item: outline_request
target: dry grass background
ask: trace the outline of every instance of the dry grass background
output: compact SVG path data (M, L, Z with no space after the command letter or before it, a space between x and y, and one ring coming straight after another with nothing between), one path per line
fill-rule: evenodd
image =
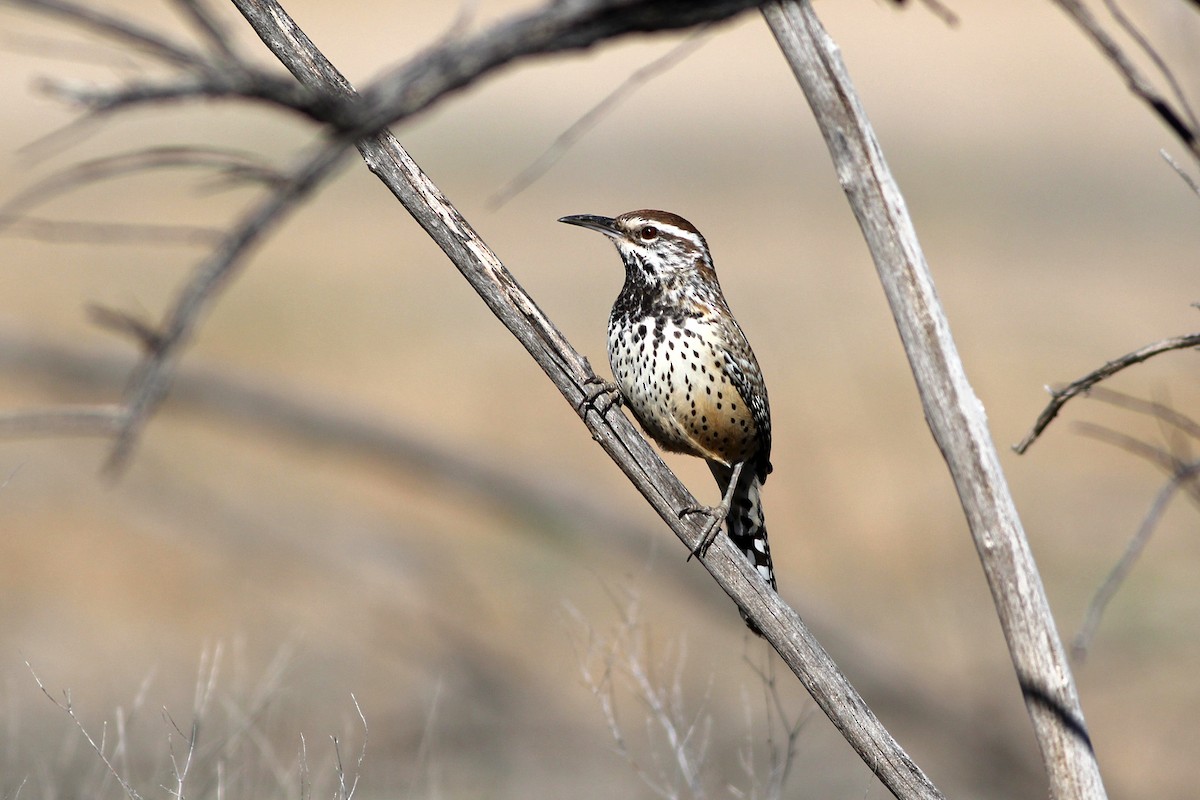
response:
M371 725L360 797L609 797L647 794L612 744L577 666L581 614L598 632L615 626L632 591L654 653L687 644L682 683L689 702L714 714L713 786L744 782L734 755L745 740L744 697L757 698L762 646L602 455L566 404L377 182L355 164L268 242L209 317L185 360L348 410L559 491L565 486L626 517L634 533L619 535L574 519L525 515L426 475L171 405L152 423L129 473L112 486L98 476L104 445L81 440L13 441L0 445L0 683L6 719L0 793L66 797L99 778L64 716L39 694L25 660L53 692L69 686L80 717L96 731L149 682L131 772L151 777L167 746L160 706L186 721L201 652L224 642L222 692L243 703L283 649L290 655L246 758L292 760L304 733L315 772L329 757L325 735L357 732L352 691ZM1043 792L1034 745L975 555L945 470L926 428L875 274L799 93L760 19L749 14L616 110L531 189L496 211L486 199L631 71L670 48L675 39L635 39L582 55L526 63L451 99L399 131L400 138L576 345L602 365L606 312L621 282L618 259L603 243L553 222L560 214L662 207L684 214L708 235L725 288L768 374L775 424L775 471L765 495L783 595L810 621L904 746L951 797L1029 797ZM850 67L913 213L965 362L1002 447L1020 438L1046 399L1041 389L1157 338L1198 329L1200 203L1156 155L1172 142L1069 23L1046 2L952 3L963 23L950 30L921 9L843 0L817 4ZM1200 706L1196 510L1179 502L1113 606L1078 680L1111 797L1191 798ZM1088 600L1146 511L1162 479L1130 456L1071 433L1070 419L1089 419L1155 437L1152 423L1081 400L1027 456L1003 459L1064 637L1073 634ZM61 61L35 38L57 33L7 9L0 21L0 188L4 197L70 161L150 143L222 143L285 158L308 134L301 123L261 109L212 105L140 111L39 162L17 149L68 119L67 111L29 90L34 75L112 77L113 68ZM88 325L82 308L93 301L157 316L199 254L183 248L51 244L8 237L0 241L0 332L7 341L50 340L101 357L124 351L124 344ZM358 82L433 40L453 20L456 4L293 1L285 4L333 61ZM57 218L218 222L230 218L245 193L197 193L193 176L170 173L87 188L46 210ZM789 797L872 797L884 792L822 718L805 727ZM1200 394L1193 353L1176 353L1128 373L1114 386L1192 411ZM1189 87L1200 85L1196 14L1136 6ZM109 399L5 362L0 377L3 407ZM673 460L690 487L711 495L704 466ZM160 4L116 4L177 29ZM501 17L517 3L483 2L480 21ZM636 736L643 711L626 697L625 718ZM803 709L802 691L786 686L788 708Z

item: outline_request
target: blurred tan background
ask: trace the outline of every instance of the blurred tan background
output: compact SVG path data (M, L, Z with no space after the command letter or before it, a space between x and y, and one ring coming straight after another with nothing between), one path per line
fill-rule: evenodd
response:
M118 764L149 796L165 796L173 721L186 730L204 654L223 653L201 741L223 754L196 768L191 797L220 780L242 796L297 796L305 784L295 763L304 737L309 787L328 788L335 733L351 768L361 739L352 692L370 727L358 797L653 797L615 746L579 666L590 639L612 635L636 598L639 630L663 686L677 673L685 711L713 720L703 778L713 796L755 796L738 754L751 745L760 775L768 747L759 668L768 660L729 604L607 460L548 381L363 165L355 162L264 245L206 319L184 361L178 395L149 426L129 472L114 484L101 478L104 443L70 438L0 443L0 682L5 718L0 794L119 796L65 714L40 694L26 661L55 696L68 689L81 723L129 742ZM535 185L496 211L487 199L630 73L670 49L679 37L645 38L510 68L398 129L398 136L572 341L603 373L606 314L621 282L619 260L604 242L553 222L561 214L658 207L684 214L708 236L726 292L766 370L773 408L776 470L764 493L782 595L805 617L910 754L951 797L1043 796L1039 759L976 557L944 465L928 433L874 270L799 91L759 16L748 13L610 114ZM1064 638L1075 635L1088 601L1150 506L1164 478L1130 455L1072 432L1084 419L1157 440L1155 423L1092 401L1078 400L1024 458L1009 452L1044 405L1044 384L1064 382L1147 342L1200 329L1200 201L1157 155L1180 150L1076 29L1047 2L951 2L962 23L951 30L922 8L843 0L817 5L846 58L914 217L963 357L991 424ZM1192 798L1200 660L1197 510L1181 498L1169 510L1129 582L1112 604L1077 680L1111 797ZM117 398L131 348L86 320L89 302L158 317L202 253L198 248L54 243L6 235L0 242L0 400L4 409ZM109 82L132 71L50 43L79 39L8 8L0 11L0 197L81 159L157 144L212 144L250 149L286 166L313 133L300 120L244 105L199 104L138 110L37 159L20 148L71 119L70 111L31 90L39 75ZM287 1L286 6L325 53L358 84L439 37L456 17L456 3ZM178 171L97 184L37 211L50 218L224 224L251 198L249 191L213 192L197 174ZM819 713L804 725L786 797L879 797L885 792ZM1177 2L1132 6L1191 91L1200 87L1197 15ZM1112 386L1193 412L1200 394L1193 352L1178 352L1128 372ZM200 392L213 374L289 397L311 414L275 428L236 419ZM621 690L619 717L644 770L671 770L651 753L644 704ZM381 455L322 434L332 415L396 437ZM161 3L110 4L183 35L184 25ZM704 465L669 460L701 498L716 499ZM784 708L803 715L805 696L780 670ZM475 25L501 18L521 3L480 2Z

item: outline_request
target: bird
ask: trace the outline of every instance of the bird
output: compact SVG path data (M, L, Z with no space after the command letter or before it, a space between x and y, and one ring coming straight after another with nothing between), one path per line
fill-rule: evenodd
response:
M721 289L706 240L695 226L675 213L650 209L627 212L616 217L583 214L560 217L561 222L603 233L615 245L625 268L625 279L608 319L607 350L616 385L609 385L647 433L664 450L704 458L723 496L718 507L685 508L680 515L702 511L712 519L692 554L702 558L724 524L730 538L774 591L777 587L760 496L762 486L771 470L771 422L767 391L759 364ZM763 635L743 610L742 616L754 634Z

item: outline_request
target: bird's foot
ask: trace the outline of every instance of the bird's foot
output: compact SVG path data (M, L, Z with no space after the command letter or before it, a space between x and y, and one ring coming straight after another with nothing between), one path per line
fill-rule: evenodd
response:
M703 558L721 531L721 523L726 519L729 509L729 505L723 502L720 506L690 506L682 509L677 513L681 519L689 515L703 515L709 518L695 548L691 552L687 560L690 561L692 557Z
M745 462L739 462L733 468L729 483L723 495L721 503L715 507L705 506L690 506L680 510L679 515L680 519L691 514L704 514L710 518L696 546L689 556L688 561L694 556L698 558L703 558L719 533L721 523L727 519L732 503L732 499L744 468Z
M593 411L602 417L613 407L623 405L624 399L617 384L594 375L585 381L583 387L583 398L576 406L577 413L582 417L586 418L588 411Z

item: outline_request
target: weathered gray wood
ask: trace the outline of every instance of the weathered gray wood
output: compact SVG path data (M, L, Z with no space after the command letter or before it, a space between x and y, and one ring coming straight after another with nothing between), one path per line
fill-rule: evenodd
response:
M414 162L392 134L386 132L358 142L365 162L447 255L497 317L523 345L586 422L593 436L690 551L703 531L704 523L693 515L681 520L679 512L697 502L618 409L608 409L603 416L582 406L593 373L586 360L567 341L473 229ZM744 608L835 725L885 785L898 799L943 797L884 728L797 615L763 580L726 537L719 537L702 562L723 589ZM233 0L273 52L301 82L312 88L352 93L353 89L274 0Z
M981 404L967 380L911 220L834 43L825 32L807 0L766 3L762 10L803 90L825 138L838 176L866 239L903 342L918 387L927 422L948 465L977 548L1048 773L1052 798L1098 798L1106 797L1072 676L1032 554L1006 483Z

